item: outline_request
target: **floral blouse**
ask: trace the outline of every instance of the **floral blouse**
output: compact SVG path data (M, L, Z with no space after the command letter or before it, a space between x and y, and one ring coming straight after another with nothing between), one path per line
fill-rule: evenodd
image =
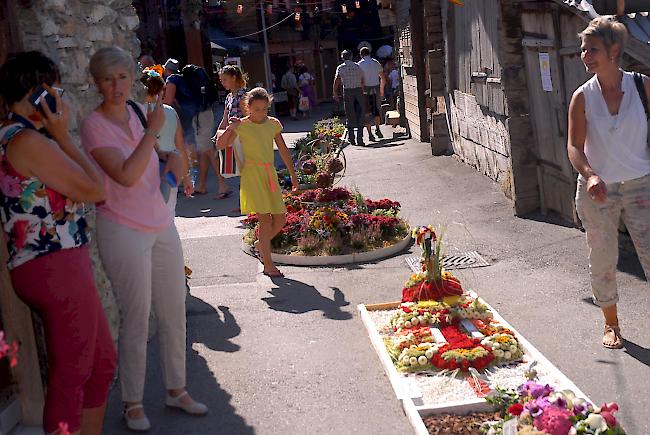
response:
M0 218L9 255L7 265L10 270L40 256L60 250L78 247L88 243L86 232L87 223L83 211L83 204L76 203L46 186L36 177L25 178L14 169L6 157L6 147L10 140L25 127L17 122L0 126Z
M241 88L234 92L230 92L227 97L225 102L225 106L228 111L228 118L234 117L241 118L245 117L245 115L241 109L240 106L241 101L243 100L246 94L246 88Z

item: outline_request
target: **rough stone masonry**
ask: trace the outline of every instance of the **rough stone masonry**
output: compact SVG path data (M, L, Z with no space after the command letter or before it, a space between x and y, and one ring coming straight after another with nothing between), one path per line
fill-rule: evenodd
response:
M134 32L140 21L130 0L28 0L15 3L17 24L15 28L25 50L38 50L46 54L58 64L62 77L62 86L65 90L65 101L70 105L72 113L71 126L73 136L78 142L78 127L81 119L99 103L99 95L95 89L88 68L90 58L100 48L111 45L117 45L138 56L140 51L140 44ZM118 337L119 315L110 283L101 264L96 245L91 233L91 254L97 286L114 339ZM87 215L91 231L94 231L95 216L94 205L89 205Z

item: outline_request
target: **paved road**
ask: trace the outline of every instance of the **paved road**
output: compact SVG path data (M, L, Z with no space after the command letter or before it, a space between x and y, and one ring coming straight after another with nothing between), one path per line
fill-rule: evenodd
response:
M230 211L238 206L236 197L221 201L205 197L180 200L176 222L183 241L187 264L194 268L191 293L188 299L188 388L196 398L210 405L210 415L194 419L164 408L156 339L150 346L145 404L155 434L399 434L412 433L371 346L355 308L357 304L391 301L399 298L401 285L409 275L403 255L377 263L339 268L282 268L288 278L272 281L260 274L258 262L240 252L242 230L237 216ZM579 230L549 223L541 215L524 219L513 217L512 206L493 182L452 157L431 157L429 145L407 140L387 140L372 147L346 149L349 171L343 183L357 186L370 198L392 198L401 201L404 215L413 224L442 224L447 228L448 253L477 250L493 265L458 273L465 287L476 290L595 401L616 400L623 407L619 416L630 434L650 433L645 411L650 408L648 367L650 358L647 314L650 295L634 253L623 251L619 280L622 290L621 310L623 331L628 339L626 351L606 351L599 345L601 326L599 311L590 301L584 235ZM127 433L120 423L119 388L111 393L105 433ZM306 123L285 122L289 131L307 130Z

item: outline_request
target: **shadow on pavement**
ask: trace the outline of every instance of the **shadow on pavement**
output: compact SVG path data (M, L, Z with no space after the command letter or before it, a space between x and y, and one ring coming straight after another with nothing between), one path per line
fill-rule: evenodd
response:
M366 142L365 146L360 148L390 148L404 145L406 143L402 141L400 143L399 139L383 139L376 142Z
M215 351L230 352L235 352L240 349L239 345L233 343L229 340L240 334L241 330L234 317L227 306L220 306L218 311L211 305L196 297L188 295L186 301L188 324L188 340L192 343L201 343L210 349ZM220 310L223 315L223 321L219 312Z
M631 356L633 358L645 365L650 367L650 349L640 346L633 342L628 340L624 340L624 352Z
M179 195L176 210L176 217L192 218L199 217L216 217L220 216L237 217L242 215L235 210L239 208L239 178L230 178L227 182L233 193L226 199L214 199L217 192L216 187L212 187L213 190L204 195L199 195L188 198Z
M269 306L273 310L285 312L293 314L302 314L313 311L322 311L324 317L334 320L348 320L352 318L352 314L340 309L351 304L346 300L343 293L339 288L331 287L334 294L332 299L323 296L315 287L296 280L284 278L273 278L271 281L279 287L270 290L271 297L262 298Z
M231 403L232 395L222 389L217 379L218 374L210 369L208 358L211 352L236 352L241 348L229 340L240 334L240 328L227 307L220 306L219 311L198 298L188 295L187 300L187 390L196 400L206 404L209 408L209 414L199 418L187 415L179 410L163 406L165 392L159 362L160 353L158 335L148 345L147 357L148 365L146 376L144 404L148 416L152 423L152 434L188 433L197 434L252 435L256 432L237 412ZM130 434L121 421L122 407L119 388L115 388L111 393L110 404L108 408L104 433L117 434ZM223 313L223 321L219 313Z
M203 433L231 435L253 435L255 432L237 412L231 403L232 395L222 389L217 379L219 374L210 368L208 357L210 351L227 352L237 352L241 347L229 340L237 336L242 331L227 306L220 306L218 311L211 305L189 294L186 301L187 313L187 336L188 344L187 355L188 391L192 392L196 399L206 404L209 408L209 414L202 418L187 417L173 410L166 410L165 415L175 415L186 420L182 431L176 433Z
M531 213L519 216L520 218L537 222L546 223L550 224L564 227L569 228L576 228L576 224L567 220L552 212L543 215L540 211Z

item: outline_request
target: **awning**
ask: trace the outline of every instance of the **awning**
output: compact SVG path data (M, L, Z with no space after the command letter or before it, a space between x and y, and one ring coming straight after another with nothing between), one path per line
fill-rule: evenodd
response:
M212 54L217 55L226 56L228 51L226 48L220 45L213 42L210 42Z
M225 49L230 56L238 56L255 53L260 53L264 51L263 45L258 42L251 39L239 37L236 35L230 34L215 26L211 25L208 28L209 37L211 42Z

